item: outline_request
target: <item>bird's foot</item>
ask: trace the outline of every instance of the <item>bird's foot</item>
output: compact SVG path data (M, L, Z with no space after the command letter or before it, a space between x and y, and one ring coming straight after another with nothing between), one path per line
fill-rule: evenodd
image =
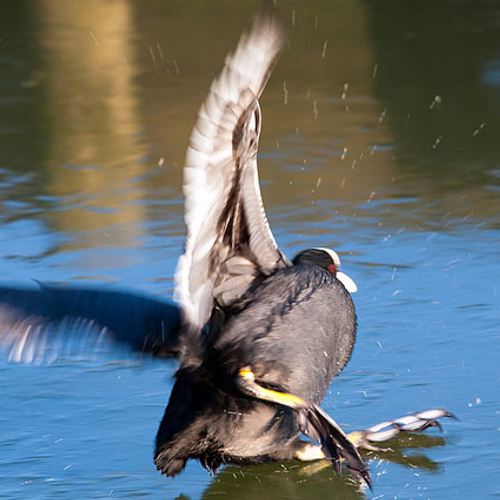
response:
M442 429L439 419L447 417L457 419L454 415L442 409L434 409L426 411L412 414L389 421L385 421L369 428L365 430L352 432L347 435L350 441L359 448L374 451L387 451L390 449L377 447L376 444L387 441L404 432L419 432L431 427L438 427L441 431Z
M322 449L321 445L314 445L311 443L306 442L302 442L301 445L302 445L295 453L295 458L300 461L307 462L326 459L326 456Z

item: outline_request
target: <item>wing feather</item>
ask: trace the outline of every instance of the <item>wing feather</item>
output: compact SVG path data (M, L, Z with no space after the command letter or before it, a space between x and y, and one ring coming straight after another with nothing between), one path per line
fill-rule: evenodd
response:
M260 192L256 160L261 121L261 115L258 100L270 75L273 65L284 44L283 36L271 16L259 16L254 22L252 29L242 37L234 53L228 56L220 76L212 83L209 94L199 112L187 152L184 174L185 216L187 236L184 254L180 257L176 275L176 297L182 307L185 322L199 330L209 319L215 301L221 304L237 300L257 275L267 275L290 263L278 248L266 217Z
M177 356L183 347L180 335L180 314L177 306L168 301L122 291L80 287L41 285L37 287L18 287L0 286L0 350L10 361L26 363L49 363L59 358L80 355L90 355L103 352L122 354L126 351L140 353L149 352L156 356Z

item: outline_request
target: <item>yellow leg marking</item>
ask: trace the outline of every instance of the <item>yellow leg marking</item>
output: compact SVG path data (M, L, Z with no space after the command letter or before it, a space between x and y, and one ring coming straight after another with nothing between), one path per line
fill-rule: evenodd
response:
M260 399L281 404L288 407L295 408L304 408L308 406L304 400L298 396L291 394L279 392L264 388L255 382L255 376L249 367L244 367L238 373L238 384L242 390L248 394Z

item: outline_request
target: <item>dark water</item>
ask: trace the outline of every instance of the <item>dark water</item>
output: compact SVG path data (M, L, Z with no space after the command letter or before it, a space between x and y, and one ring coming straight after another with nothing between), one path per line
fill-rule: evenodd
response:
M500 6L494 1L340 1L278 2L288 30L289 43L263 97L264 128L261 143L260 170L266 208L277 239L288 255L307 246L332 246L342 253L344 268L360 285L355 300L359 317L359 334L352 361L332 385L323 405L346 429L363 427L416 410L442 406L456 414L461 422L444 421L445 432L405 442L398 454L371 461L375 498L406 499L500 498L500 96ZM170 296L174 269L183 239L181 172L188 135L208 86L253 13L253 2L132 0L72 2L60 0L4 2L0 8L0 280L103 284ZM0 363L0 498L226 498L251 499L364 498L347 476L340 481L330 469L318 471L292 464L246 468L228 467L212 479L196 462L174 481L159 477L152 462L152 441L169 395L174 364L153 363L104 360L67 360L46 368Z

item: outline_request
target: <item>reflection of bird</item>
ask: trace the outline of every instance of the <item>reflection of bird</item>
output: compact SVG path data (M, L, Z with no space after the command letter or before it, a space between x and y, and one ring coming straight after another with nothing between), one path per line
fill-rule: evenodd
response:
M350 294L357 287L341 270L338 255L330 249L319 248L302 251L291 261L278 249L267 222L259 189L256 158L262 120L258 101L283 44L282 35L270 16L257 17L251 31L243 36L235 52L229 56L200 111L186 159L185 180L187 239L185 251L179 262L176 293L181 309L167 303L120 293L44 288L34 291L0 291L0 328L10 324L9 334L0 335L0 343L9 348L12 360L37 361L39 348L49 348L57 336L47 323L64 322L67 315L88 319L84 325L102 327L116 339L138 351L148 351L158 355L179 354L180 368L156 440L155 462L159 470L170 476L178 474L192 457L214 472L221 463L251 464L296 458L304 461L327 457L339 467L341 462L370 485L370 476L357 448L369 444L371 435L347 435L319 406L331 381L349 361L356 335L356 316ZM318 447L301 440L301 432L321 443ZM110 312L116 311L116 303L128 314L116 319ZM433 414L428 426L445 413Z
M358 488L353 488L350 482L331 476L327 462L315 462L299 467L287 464L248 467L241 471L234 467L228 467L217 474L217 480L210 483L201 498L206 500L216 498L222 495L227 498L237 498L241 500L273 500L277 498L292 498L296 500L308 500L312 498L331 498L333 490L336 498L347 500L366 500L366 494ZM437 471L440 466L424 454L417 452L421 448L444 445L445 441L442 437L426 435L417 435L413 433L407 436L407 441L403 438L389 442L391 449L370 451L370 457L378 462L377 469L385 468L387 463L397 463L411 469ZM436 419L445 416L442 410L433 411L407 416L363 431L349 434L350 439L354 438L361 444L360 438L370 442L370 447L394 436L398 429L414 432L427 425L435 425ZM256 494L255 483L258 482L258 490ZM417 453L408 453L406 447L412 451Z

